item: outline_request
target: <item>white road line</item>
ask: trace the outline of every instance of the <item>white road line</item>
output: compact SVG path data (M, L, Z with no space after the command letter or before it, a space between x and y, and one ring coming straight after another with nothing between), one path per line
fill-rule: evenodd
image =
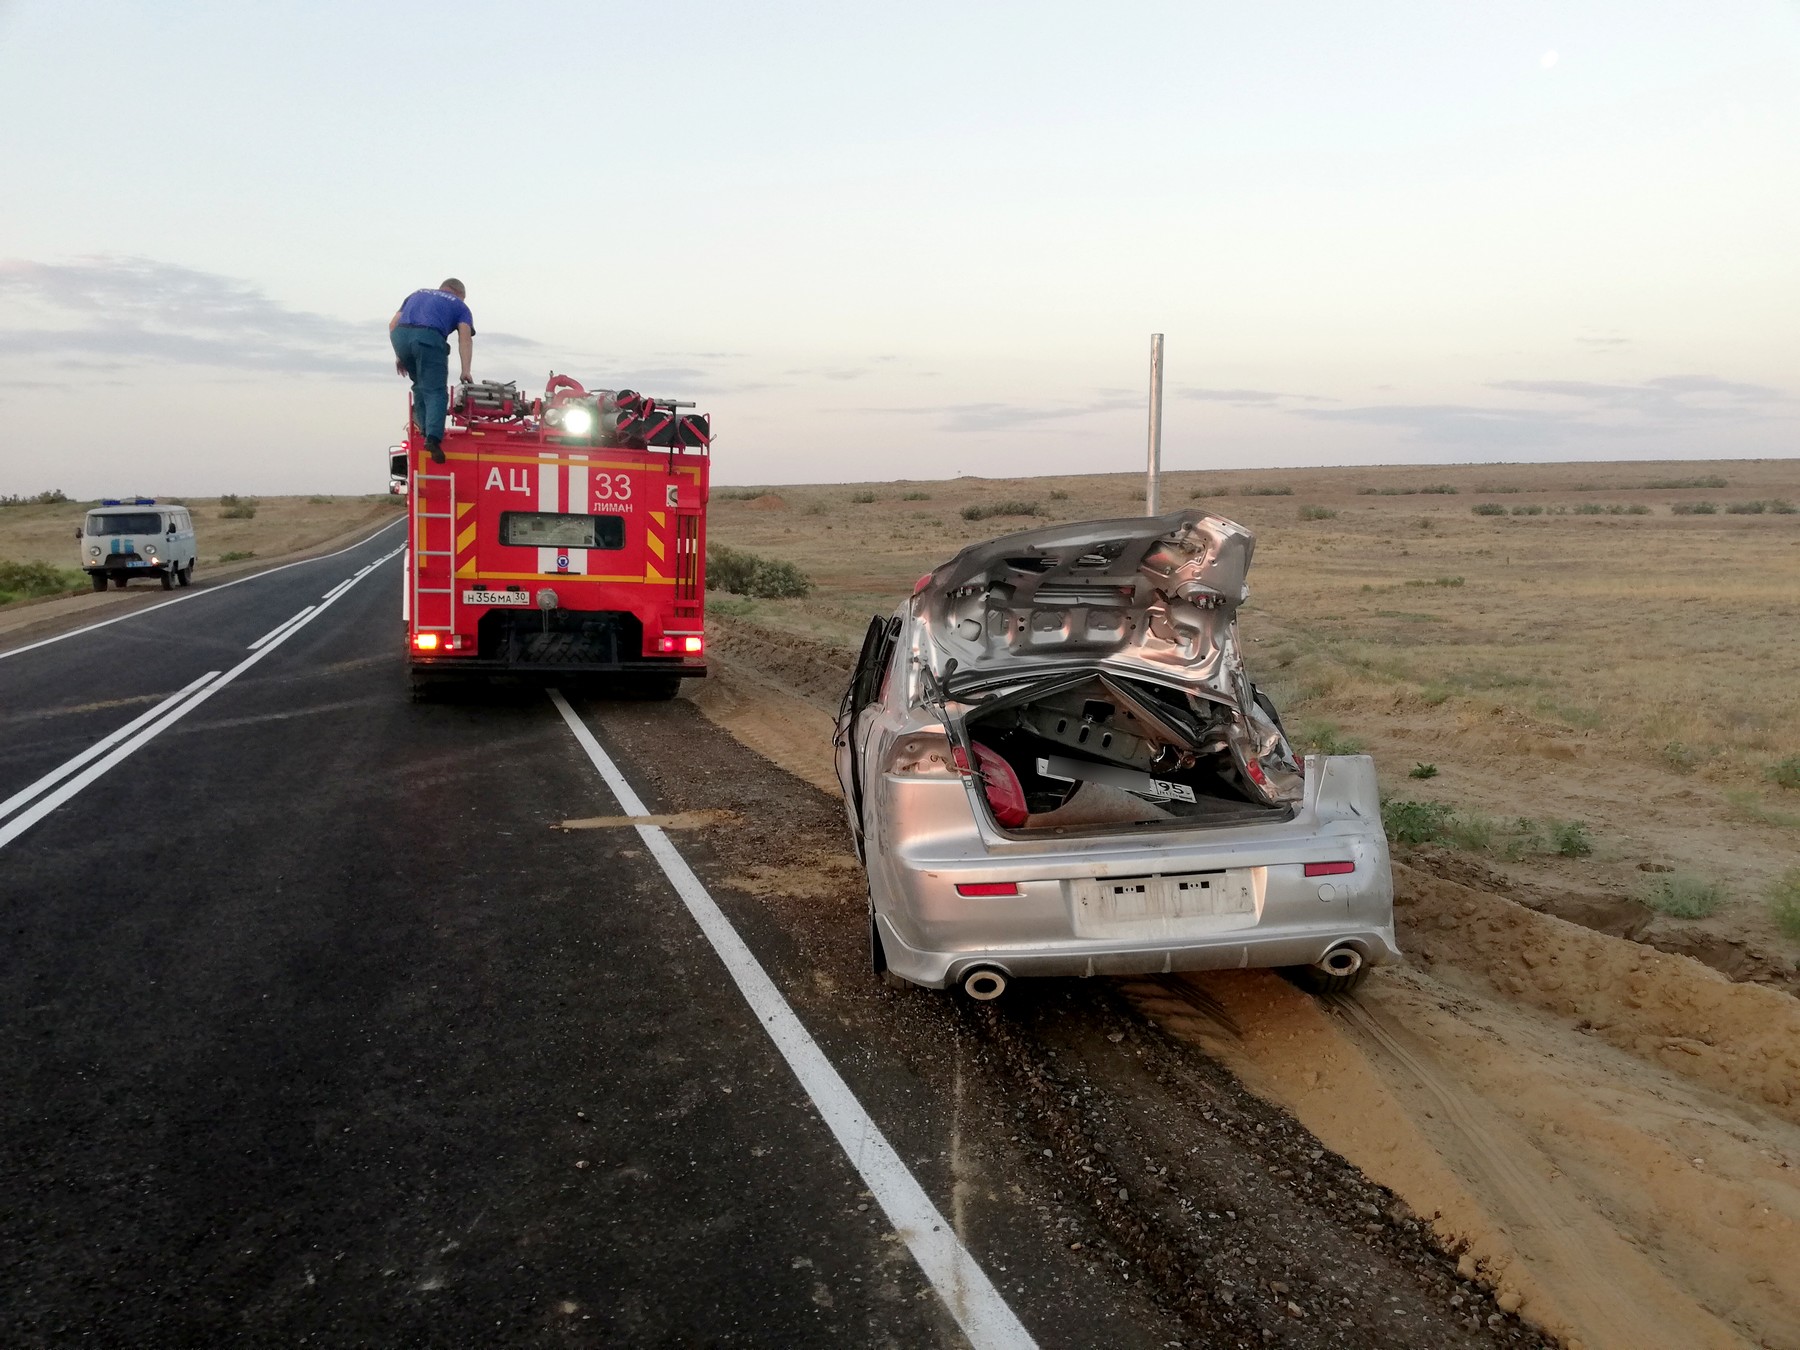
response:
M334 599L340 593L351 585L356 578L347 578L331 590L324 594L323 599L328 600Z
M248 650L256 650L269 642L291 626L303 619L308 614L314 611L315 607L310 605L301 611L285 620L260 638L248 645ZM348 582L323 598L329 603L348 588Z
M860 1175L975 1350L1024 1350L1036 1344L806 1029L722 911L660 827L638 825L640 835ZM558 689L550 689L549 696L627 816L647 816L647 808Z
M146 723L151 721L217 676L219 672L211 670L60 766L0 803L0 819L6 816L105 751Z
M176 598L5 651L0 651L0 661L15 656L192 599L211 595L234 586L260 580L291 568L326 560L360 548L388 530L405 523L401 520L382 526L356 543L331 553L286 564L231 581L189 592Z
M325 612L331 605L326 602L267 644L247 657L237 665L147 726L76 777L0 827L0 849L4 847L162 732L202 704ZM396 549L376 561L377 565L396 556L401 550Z

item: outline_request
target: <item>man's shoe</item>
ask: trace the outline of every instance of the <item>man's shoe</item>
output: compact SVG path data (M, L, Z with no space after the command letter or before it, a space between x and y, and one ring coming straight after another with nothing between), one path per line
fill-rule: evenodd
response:
M440 441L436 440L427 440L426 445L434 464L444 464L446 460Z

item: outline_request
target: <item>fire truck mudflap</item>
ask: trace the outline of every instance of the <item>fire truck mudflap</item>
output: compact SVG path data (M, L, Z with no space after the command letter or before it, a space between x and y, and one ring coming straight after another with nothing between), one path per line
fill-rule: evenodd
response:
M674 696L681 680L706 674L704 612L705 518L710 468L710 420L681 403L645 398L631 391L590 391L568 376L552 376L543 398L526 399L510 384L459 385L443 441L444 464L433 463L411 422L407 446L409 526L404 611L407 661L414 692L442 680L473 676L606 676L619 691L660 699Z

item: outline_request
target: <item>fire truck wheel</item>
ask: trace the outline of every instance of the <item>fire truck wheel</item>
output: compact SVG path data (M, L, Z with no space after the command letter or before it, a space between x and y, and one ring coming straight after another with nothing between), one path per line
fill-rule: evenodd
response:
M681 677L674 675L648 675L639 677L629 686L633 697L646 701L669 701L676 697L680 689Z
M174 569L165 569L160 575L160 580L162 588L166 590L173 589L174 583Z
M105 572L95 572L91 574L91 579L93 590L97 591L104 591L107 587L107 578Z

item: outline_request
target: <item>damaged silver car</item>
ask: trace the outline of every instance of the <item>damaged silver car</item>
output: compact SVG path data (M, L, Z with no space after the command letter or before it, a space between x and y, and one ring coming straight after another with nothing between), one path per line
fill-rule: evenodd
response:
M1367 756L1294 756L1274 705L1247 678L1236 624L1255 538L1247 528L1212 514L1189 512L1033 529L969 547L925 578L893 615L872 620L836 725L836 760L852 833L869 878L874 966L890 980L996 998L1014 977L1153 973L1215 968L1298 967L1318 989L1346 991L1373 965L1396 960L1390 864L1372 761Z

